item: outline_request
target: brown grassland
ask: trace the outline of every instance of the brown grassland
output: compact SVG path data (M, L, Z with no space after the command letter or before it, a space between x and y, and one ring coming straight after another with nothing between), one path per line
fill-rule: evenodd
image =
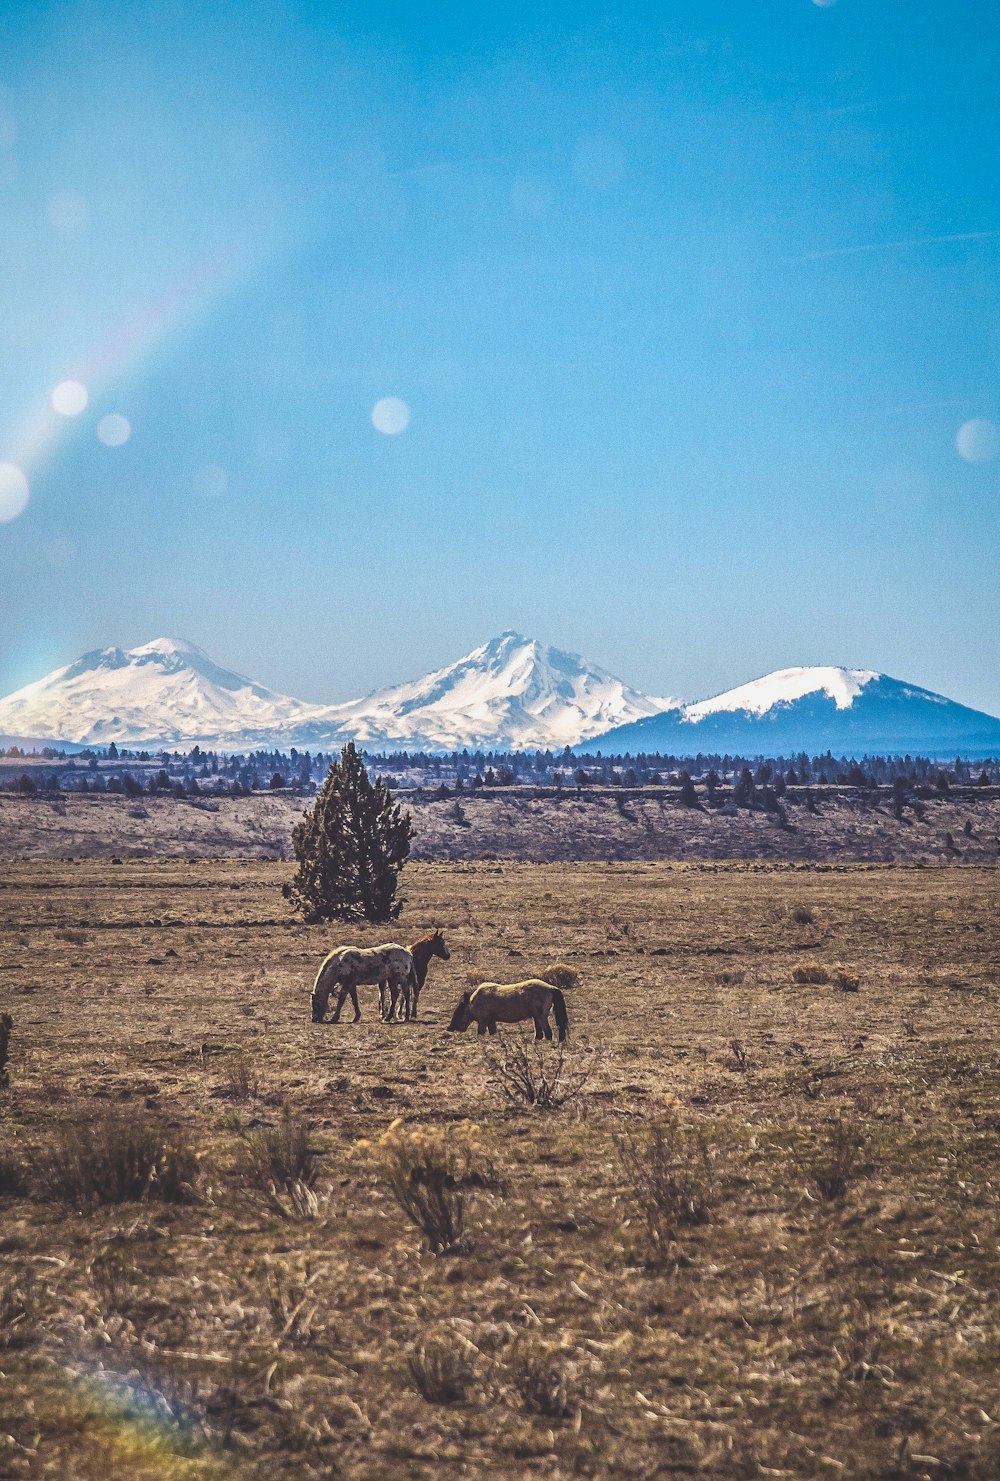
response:
M0 1475L98 1478L721 1476L990 1478L1000 1474L1000 951L997 868L978 864L416 862L405 872L403 919L389 930L309 927L291 918L279 890L289 866L260 860L144 861L10 862L0 869L0 1010L12 1014L8 1086L0 1091ZM312 1025L307 998L318 960L338 940L408 940L442 926L453 958L433 963L416 1024L380 1025L369 988L360 1025ZM493 1044L444 1031L457 997L473 981L528 978L555 960L577 969L565 1063L548 1109L518 1101L517 1077L538 1088L534 1046L512 1031ZM558 1045L545 1048L546 1084L557 1072Z

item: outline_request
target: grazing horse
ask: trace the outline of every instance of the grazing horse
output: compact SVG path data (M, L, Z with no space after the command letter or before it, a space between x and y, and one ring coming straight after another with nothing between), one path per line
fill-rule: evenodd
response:
M412 994L412 1018L416 1019L419 996L426 980L429 964L433 957L450 960L450 951L440 929L435 929L410 945L409 950L413 960L415 972L415 980L411 980ZM394 1018L397 1004L397 993L393 990L391 1006L387 1015L390 1020Z
M338 1022L345 999L349 994L354 1005L354 1023L361 1018L357 989L360 984L378 984L382 1004L385 987L389 987L394 1005L401 990L403 994L408 1019L410 986L416 984L416 973L413 958L406 948L395 942L376 947L339 947L330 952L319 968L311 994L311 1014L313 1022L323 1022L331 992L336 988L340 991L331 1022Z
M479 1035L497 1033L497 1023L514 1023L530 1018L534 1020L536 1040L552 1039L552 1031L548 1020L550 1008L554 1009L559 1041L565 1041L569 1028L567 1009L562 991L539 979L531 979L513 984L484 983L462 995L449 1026L452 1031L464 1032L472 1022L477 1022Z

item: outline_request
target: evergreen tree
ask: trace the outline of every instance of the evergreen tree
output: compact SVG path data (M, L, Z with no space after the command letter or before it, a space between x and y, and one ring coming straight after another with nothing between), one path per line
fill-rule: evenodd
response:
M381 777L372 784L360 753L352 742L342 749L340 760L332 762L315 802L293 830L293 845L299 868L283 892L310 922L337 918L385 921L398 917L402 902L396 900L398 877L409 854L413 828L411 818L394 801Z

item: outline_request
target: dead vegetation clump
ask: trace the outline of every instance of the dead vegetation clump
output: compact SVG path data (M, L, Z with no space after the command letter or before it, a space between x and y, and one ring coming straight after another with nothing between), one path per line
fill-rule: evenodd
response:
M530 1041L519 1035L508 1038L500 1034L495 1044L483 1047L488 1080L508 1103L529 1105L542 1110L556 1110L574 1099L585 1091L597 1068L597 1060L592 1056L583 1064L576 1053L570 1054L565 1043L552 1044L547 1041Z
M0 1279L0 1350L13 1351L32 1346L37 1339L36 1320L37 1315L35 1286L32 1276L28 1273Z
M797 964L792 971L792 981L799 985L811 984L816 985L826 985L830 983L831 977L830 971L819 962Z
M561 962L556 962L545 967L540 975L540 979L553 987L563 991L572 990L579 987L581 980L580 973L571 965Z
M158 1127L145 1112L108 1113L76 1126L59 1128L47 1145L33 1155L32 1181L42 1197L78 1206L107 1204L151 1198L168 1203L185 1203L196 1199L200 1168L198 1154L175 1133Z
M475 1381L476 1375L468 1344L460 1341L453 1333L443 1333L426 1338L407 1355L407 1368L414 1388L428 1403L446 1405L462 1402Z
M235 1056L233 1060L225 1066L223 1082L225 1092L228 1098L243 1103L247 1103L258 1098L261 1092L261 1083L256 1064L251 1054L243 1052Z
M258 1189L282 1191L296 1198L300 1189L310 1190L317 1174L317 1157L307 1124L293 1113L286 1104L277 1125L256 1129L247 1135L241 1149L238 1164L239 1173L247 1183Z
M829 1126L811 1154L805 1158L803 1166L810 1186L827 1202L843 1202L860 1170L863 1148L863 1139L860 1132L842 1117L838 1117Z
M515 1388L527 1412L553 1419L572 1419L581 1411L584 1394L583 1378L579 1366L566 1351L555 1344L539 1340L521 1339L512 1354L509 1371Z
M402 1211L423 1234L432 1252L440 1254L456 1253L466 1249L466 1221L472 1191L495 1179L492 1169L480 1170L482 1159L475 1139L478 1128L465 1125L447 1128L419 1127L408 1128L398 1118L376 1143L360 1142L357 1149L372 1152L378 1173Z
M718 1199L719 1185L716 1161L701 1130L681 1123L674 1114L617 1136L616 1144L619 1173L627 1200L641 1217L652 1258L658 1260L668 1256L681 1228L707 1224Z
M800 904L794 907L791 913L792 920L797 924L802 925L807 925L814 924L815 918L813 911L808 907Z
M9 1072L8 1067L10 1038L14 1021L10 1013L5 1012L0 1015L0 1090L8 1089L9 1085Z

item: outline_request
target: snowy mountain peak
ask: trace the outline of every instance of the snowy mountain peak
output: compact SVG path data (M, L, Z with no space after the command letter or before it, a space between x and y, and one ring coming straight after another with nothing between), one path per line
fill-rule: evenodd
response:
M611 726L656 713L664 704L633 689L612 675L574 655L509 630L479 646L455 662L414 681L377 692L364 700L331 708L339 713L343 727L370 748L444 749L521 747L560 748L597 734Z
M708 715L725 711L742 711L762 716L776 705L793 703L811 694L824 694L834 702L838 710L849 709L868 684L883 677L874 671L818 666L779 670L711 698L684 707L684 718L694 723Z

